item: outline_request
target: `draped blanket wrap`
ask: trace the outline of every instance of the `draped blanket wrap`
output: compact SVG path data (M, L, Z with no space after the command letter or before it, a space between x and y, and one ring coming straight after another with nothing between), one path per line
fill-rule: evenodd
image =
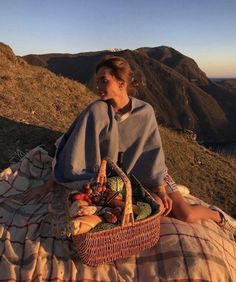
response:
M202 221L198 223L190 224L168 217L161 218L161 230L159 242L150 249L140 252L137 256L133 256L95 267L89 267L81 263L70 239L60 235L65 219L65 188L60 185L55 187L50 204L48 202L50 194L39 203L32 201L27 204L21 204L22 194L30 187L37 187L45 181L51 173L51 158L40 148L36 148L31 151L13 167L13 172L6 171L5 175L0 182L0 267L0 281L17 281L26 282L33 281L90 282L161 282L165 281L172 282L236 282L236 245L229 234L222 231L220 227L212 221ZM206 205L199 199L189 195L185 199L191 203Z
M91 104L80 114L60 141L55 157L54 172L54 176L56 181L68 186L83 183L83 182L95 177L97 168L100 164L102 158L109 156L112 160L116 162L118 157L118 152L123 152L124 160L123 167L128 173L131 172L144 184L150 189L153 189L164 182L163 178L166 171L165 160L160 135L153 108L147 103L132 97L131 100L132 108L127 118L123 120L119 120L115 114L112 107L109 103L99 100Z

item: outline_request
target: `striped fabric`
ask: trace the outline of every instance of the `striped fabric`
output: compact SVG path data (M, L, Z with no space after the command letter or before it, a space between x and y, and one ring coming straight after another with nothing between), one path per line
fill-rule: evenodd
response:
M165 281L177 282L190 281L194 282L205 281L219 282L228 281L236 281L236 245L229 234L224 233L214 222L206 221L196 224L189 224L167 217L161 219L161 235L159 243L151 249L141 252L138 256L134 256L111 263L102 265L95 268L86 266L81 263L76 255L76 251L70 239L63 235L65 219L64 211L65 203L65 189L58 185L53 193L45 198L39 203L30 202L24 206L21 201L22 193L30 187L36 187L42 184L51 172L51 159L46 152L37 147L26 155L15 167L15 171L3 179L0 183L0 234L1 238L0 249L0 281L81 281L94 282L109 281L113 282L130 281L134 282ZM187 200L193 203L203 203L198 199L188 195Z

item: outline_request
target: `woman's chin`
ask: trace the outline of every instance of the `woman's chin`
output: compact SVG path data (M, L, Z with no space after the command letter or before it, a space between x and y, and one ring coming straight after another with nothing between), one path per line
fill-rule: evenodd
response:
M100 95L101 100L104 100L105 101L109 99L106 95Z

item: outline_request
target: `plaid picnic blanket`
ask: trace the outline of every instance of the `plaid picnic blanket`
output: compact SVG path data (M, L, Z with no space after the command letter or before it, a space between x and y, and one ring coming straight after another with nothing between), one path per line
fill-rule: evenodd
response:
M21 201L22 193L30 187L36 187L44 183L51 172L51 159L43 149L38 147L27 153L13 168L13 172L7 169L0 182L0 234L1 238L0 249L0 281L81 281L94 282L109 281L113 282L118 281L133 281L137 282L162 281L176 282L185 281L211 281L215 282L230 281L236 281L236 245L230 236L224 232L213 221L204 221L193 224L188 224L169 217L161 218L161 230L160 241L153 248L143 251L138 255L95 267L90 267L82 264L77 256L72 241L63 234L65 188L58 185L52 195L50 209L48 203L50 194L38 203L31 202L25 205ZM206 204L190 195L187 198L188 202ZM62 232L61 236L57 235Z

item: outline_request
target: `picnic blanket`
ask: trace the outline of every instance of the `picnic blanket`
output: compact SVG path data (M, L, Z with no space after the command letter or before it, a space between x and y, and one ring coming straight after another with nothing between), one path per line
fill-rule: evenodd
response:
M141 252L137 256L133 256L96 267L90 267L82 264L76 254L72 241L63 234L65 218L64 214L66 189L58 184L54 191L38 203L32 201L25 205L21 203L22 193L30 187L36 187L44 183L51 173L51 164L52 160L44 150L38 147L27 153L11 170L6 170L0 182L0 234L1 238L0 249L0 281L81 281L94 282L109 281L113 282L130 281L141 282L170 281L174 282L187 281L211 281L215 282L230 281L236 281L236 244L230 234L225 233L213 221L204 221L193 224L188 224L173 218L165 217L161 218L161 233L159 242L152 248ZM189 194L186 198L188 202L206 204Z

